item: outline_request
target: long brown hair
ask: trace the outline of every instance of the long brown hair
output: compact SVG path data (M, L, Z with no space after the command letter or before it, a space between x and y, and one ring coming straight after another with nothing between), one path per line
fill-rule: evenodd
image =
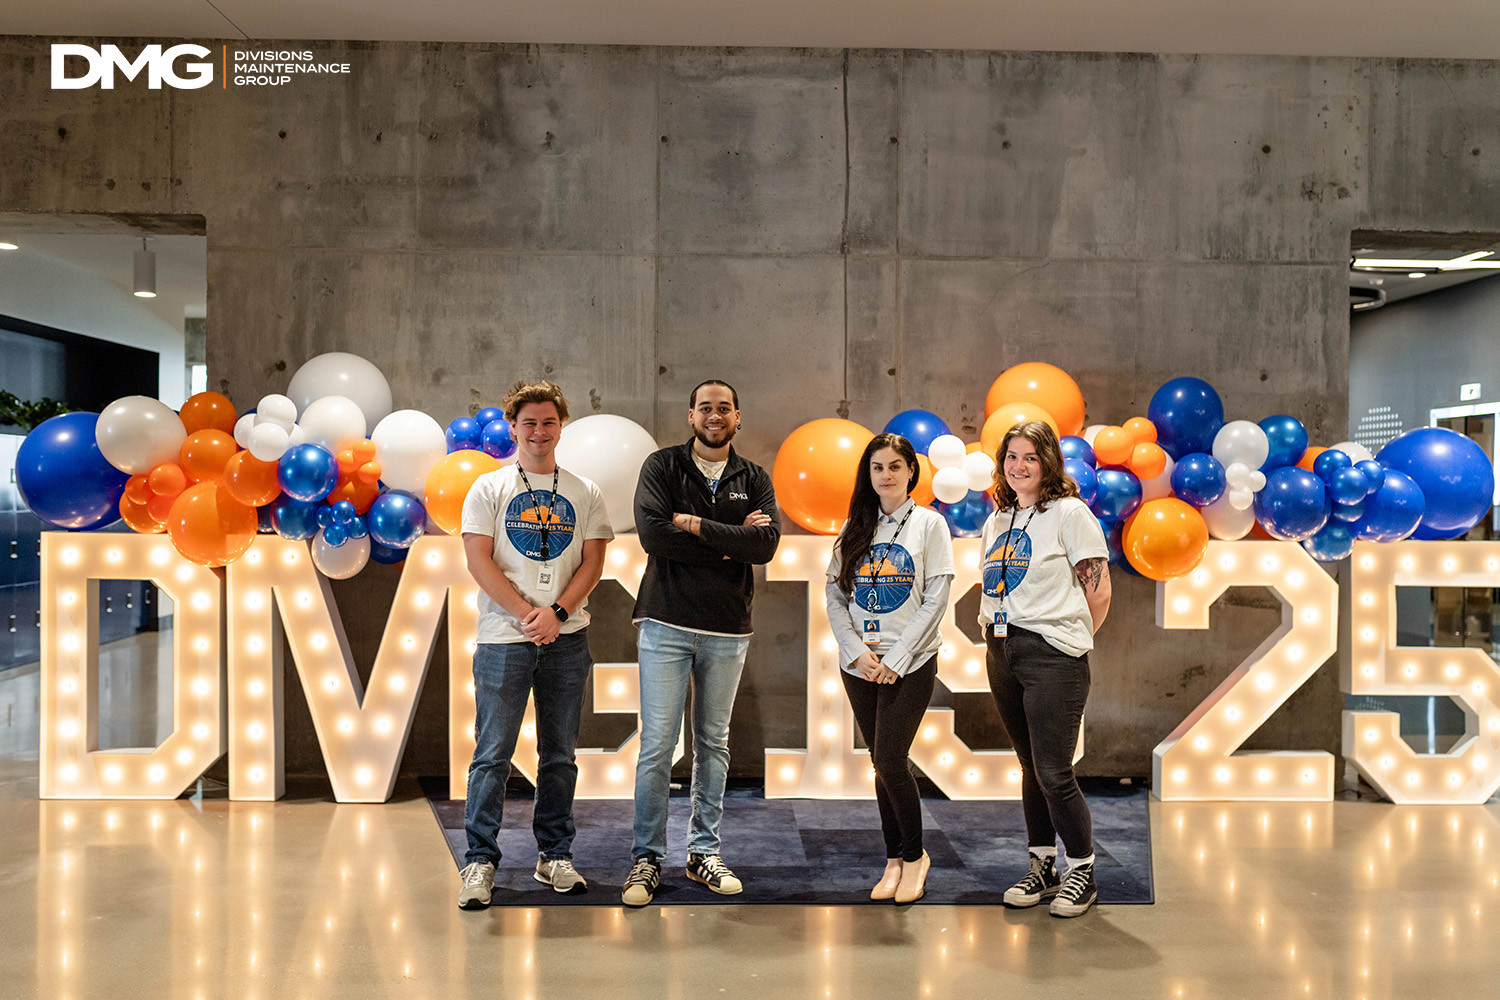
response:
M1007 431L997 451L992 494L1000 511L1008 510L1017 505L1019 499L1004 477L1004 457L1013 438L1022 437L1033 444L1042 473L1038 497L1038 509L1045 511L1050 503L1066 497L1080 497L1077 485L1064 471L1059 439L1050 425L1042 421L1028 421L1017 424Z
M836 583L845 594L852 594L859 565L870 550L880 512L880 499L871 482L870 464L875 453L883 449L892 449L910 465L911 472L906 490L908 497L920 478L920 468L914 448L906 438L896 434L882 433L874 437L861 456L847 520L836 544L840 559L840 570Z

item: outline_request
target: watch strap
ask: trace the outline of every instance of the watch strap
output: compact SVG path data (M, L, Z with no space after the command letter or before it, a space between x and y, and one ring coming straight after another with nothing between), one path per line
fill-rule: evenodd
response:
M555 602L551 605L551 609L559 622L566 622L569 616L568 611L559 604Z

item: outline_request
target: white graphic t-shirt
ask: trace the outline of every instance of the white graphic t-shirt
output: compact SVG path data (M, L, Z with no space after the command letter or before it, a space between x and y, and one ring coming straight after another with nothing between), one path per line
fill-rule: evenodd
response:
M600 489L592 482L559 468L556 494L552 493L553 474L527 474L534 492L528 490L516 464L480 476L468 492L463 508L461 531L493 537L492 555L497 565L520 594L536 606L548 606L557 600L581 563L584 540L614 538ZM479 597L478 643L503 643L527 641L518 620L481 590ZM569 634L585 628L589 620L586 601L561 625L560 634ZM550 567L554 581L551 587L539 586L539 573ZM547 560L542 559L545 539Z
M849 673L852 662L865 650L874 651L892 671L904 675L924 662L941 646L941 614L918 616L919 610L930 595L929 579L955 575L949 528L941 515L908 499L902 507L878 520L871 548L856 572L853 595L845 594L835 584L842 564L836 543L827 571L827 598L830 622L839 646L840 667ZM946 591L941 595L946 608Z
M992 624L1003 607L1009 626L1017 626L1038 633L1054 647L1071 656L1079 656L1093 649L1092 618L1074 568L1078 562L1093 558L1108 558L1107 544L1095 516L1080 499L1068 498L1052 502L1045 511L1032 507L993 512L982 529L983 579L979 621L982 626Z

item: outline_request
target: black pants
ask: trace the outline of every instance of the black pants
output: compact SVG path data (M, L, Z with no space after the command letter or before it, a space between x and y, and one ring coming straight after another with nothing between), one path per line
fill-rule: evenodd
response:
M997 639L986 629L988 678L993 697L1017 755L1022 773L1022 801L1030 847L1054 847L1060 834L1067 856L1082 859L1093 853L1091 818L1071 763L1091 680L1087 655L1072 657L1056 649L1037 633L1011 626L1007 637Z
M870 751L875 772L876 797L888 858L918 861L924 853L919 792L908 755L932 694L936 675L936 656L892 684L878 684L841 670L842 677L857 724Z

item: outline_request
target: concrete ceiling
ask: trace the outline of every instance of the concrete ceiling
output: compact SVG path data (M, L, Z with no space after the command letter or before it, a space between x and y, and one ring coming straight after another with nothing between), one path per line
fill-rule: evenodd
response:
M1500 4L1492 0L1254 0L787 0L528 0L426 0L417 4L365 0L107 0L64 0L55 3L5 4L0 11L0 33L81 37L310 40L315 39L743 46L860 47L1500 59Z

